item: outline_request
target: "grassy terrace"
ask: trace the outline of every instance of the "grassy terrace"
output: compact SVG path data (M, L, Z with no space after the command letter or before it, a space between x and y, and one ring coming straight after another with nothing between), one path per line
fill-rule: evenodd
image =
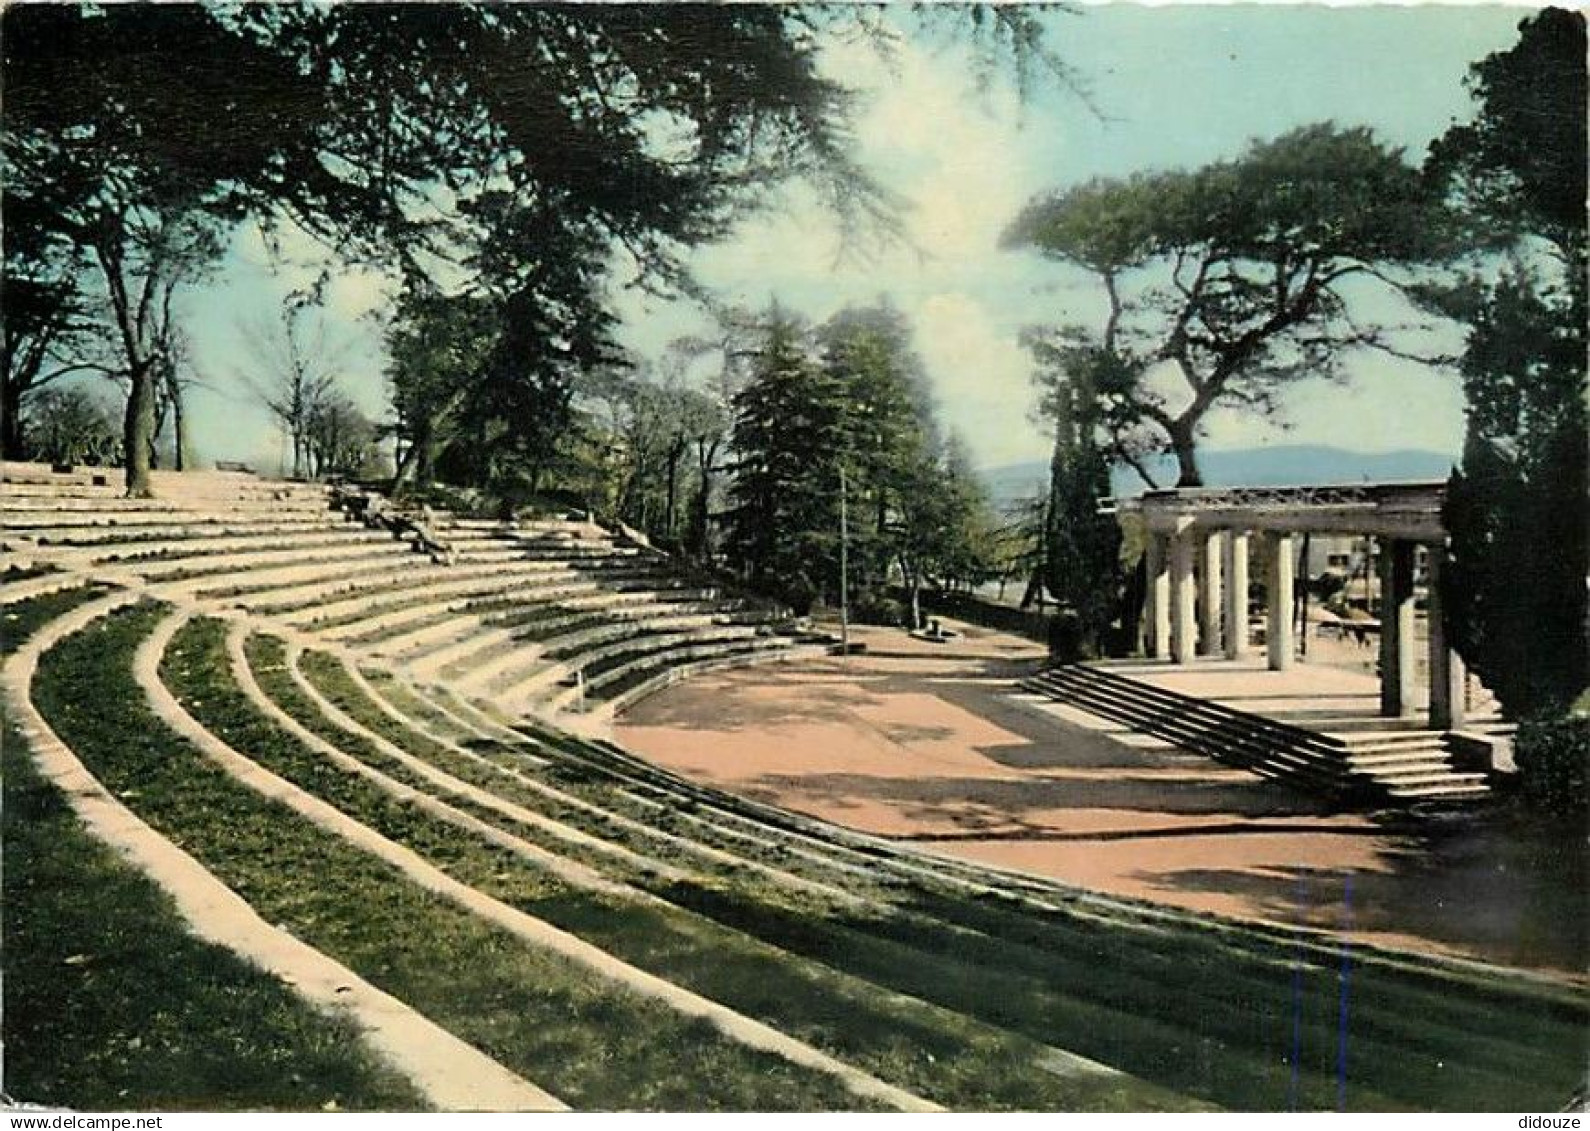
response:
M671 630L651 627L642 621L625 621L615 618L559 633L543 653L548 660L559 661L569 659L603 648L611 648L657 636L668 634ZM596 668L604 663L600 658L585 665L589 675L597 674Z
M522 722L517 729L533 741L520 748L542 758L551 753L573 763L575 780L598 781L606 774L632 788L647 788L655 799L673 798L668 810L674 813L698 807L721 828L740 820L746 829L761 828L764 843L771 828L809 843L824 843L833 853L861 862L878 877L904 876L909 886L940 900L980 888L977 904L1008 909L1034 897L1042 906L1067 908L1071 914L1089 915L1075 890L1042 879L989 872L972 863L943 858L926 861L909 853L904 856L868 838L855 838L825 825L814 834L817 822L736 798L673 776L606 743L581 741L537 725ZM1526 1013L1540 1008L1569 1026L1551 1037L1582 1031L1588 1009L1584 994L1563 988L1543 989L1507 974L1471 973L1414 957L1372 952L1355 954L1359 965L1392 972L1399 981L1425 989L1413 1006L1446 1012L1446 1000L1455 990L1461 1002L1451 1007L1458 1013L1483 1005ZM1130 905L1117 902L1104 913L1108 921L1135 919L1149 931L1162 931L1167 920L1253 951L1267 946L1269 963L1290 968L1300 954L1309 962L1322 962L1321 945L1300 942L1287 930L1162 912L1147 905L1129 913ZM1033 917L1025 914L1032 904L1021 907L1029 926ZM1353 977L1360 980L1366 972L1355 968ZM954 883L941 883L933 872Z
M522 639L540 641L561 633L579 631L611 623L617 614L604 609L592 611L555 603L549 603L536 607L523 609L489 617L493 626L519 629L517 636Z
M1301 1016L1301 1065L1318 1065L1322 1083L1333 1061L1331 1038L1339 1035L1338 957L1322 947L1287 938L1285 933L1212 922L1171 925L1153 911L1125 919L1071 907L1047 913L1016 905L1003 892L1024 886L1008 876L993 881L1001 892L968 897L965 885L939 882L915 863L902 872L874 847L850 852L850 861L869 860L877 877L905 877L899 894L904 905L1030 943L1046 953L1073 951L1080 960L1073 992L1131 1005L1133 1014L1189 1027L1168 1052L1194 1047L1230 1049L1230 1034L1247 1031L1256 1054L1274 1064L1284 1063L1290 1039L1279 1035ZM1567 1097L1583 1068L1575 1060L1586 1022L1585 997L1566 991L1539 992L1521 978L1457 973L1418 961L1353 954L1348 1022L1349 1104L1369 1102L1358 1090L1383 1080L1390 1093L1409 1105L1442 1108L1506 1106L1505 1093L1526 1104L1530 1090ZM715 824L730 824L735 810L766 811L653 771L637 773L635 760L615 757L599 746L544 732L530 748L541 756L560 752L576 765L572 776L592 782L606 769L631 782L644 777L658 784L657 797L672 796L674 811L710 804ZM1056 1042L1163 1080L1185 1062L1165 1054L1140 1061L1129 1020L1120 1030L1077 1031ZM1242 1093L1226 1101L1252 1106L1286 1106L1291 1087L1266 1094ZM882 968L877 975L909 990L912 972ZM1022 1000L998 994L992 1008L1022 1014ZM1037 885L1046 903L1065 905L1075 897ZM945 876L977 875L975 866L945 862ZM1066 1014L1049 1017L1065 1031ZM793 830L800 821L767 823ZM1201 1071L1183 1086L1196 1088ZM763 824L763 841L776 839Z
M312 653L305 657L304 667L312 684L337 706L375 734L466 783L474 785L568 827L597 837L617 847L606 854L614 861L627 861L629 866L615 877L627 882L641 881L664 870L633 859L633 854L659 862L689 851L695 846L661 836L643 824L596 807L517 773L515 768L479 755L468 757L390 719L360 692L337 662L324 654ZM297 719L340 748L403 783L421 789L433 789L429 782L356 734L346 733L328 720L277 670L283 654L279 641L257 636L248 647L267 693ZM517 822L511 831L555 852L591 852L591 846ZM485 820L496 821L499 815L454 796L450 800ZM745 869L716 870L724 879Z
M1159 1088L1120 1076L1060 1078L1032 1066L1042 1052L1035 1041L923 1003L908 1002L861 979L849 977L689 912L591 894L545 876L535 876L521 860L512 871L499 868L491 851L452 830L436 835L443 846L410 844L460 880L574 933L634 964L790 1033L882 1078L947 1105L974 1108L1162 1109L1187 1103ZM408 737L408 749L477 784L498 783L498 793L642 852L659 847L607 821L595 820L574 807L550 805L533 791L512 788L503 780L411 732L399 732L322 659L310 669L340 705L389 737ZM426 788L424 781L366 742L333 728L295 688L280 669L281 649L274 640L254 638L249 653L266 692L303 723L363 761L416 788ZM370 824L389 799L372 785L338 782L336 804ZM451 797L449 803L554 851L568 850L568 844ZM603 858L599 863L616 878L663 894L667 888L644 871ZM751 880L718 872L707 883L748 887ZM796 910L788 892L769 891L762 894Z
M584 578L561 573L532 573L525 577L504 577L499 570L474 579L472 583L438 592L428 587L405 596L394 595L382 601L379 610L381 616L446 602L446 612L433 612L407 619L396 625L350 635L347 639L373 644L463 614L478 615L495 626L512 627L520 616L533 620L543 615L558 601L602 593ZM317 628L342 628L370 618L370 610L359 610L316 619Z
M1043 914L996 899L969 897L964 887L917 877L896 890L894 915L858 917L833 907L792 905L791 893L750 889L744 879L651 887L678 906L869 980L1090 1055L1220 1102L1254 1107L1335 1106L1344 1028L1340 954L1260 931L1171 928L1151 917L1110 921L1084 911ZM1529 1092L1567 1095L1579 1070L1572 1056L1585 1022L1584 1002L1534 993L1501 977L1495 983L1349 954L1350 983L1345 1022L1347 1097L1349 1106L1480 1107L1526 1103ZM548 780L635 818L669 811L638 805L600 774L601 749L560 736L537 752L565 755ZM369 706L360 709L354 689L337 685L333 661L319 660L308 665L323 689L374 731L466 778L466 768L441 760L434 745L402 730ZM769 862L811 871L785 848L761 854ZM760 839L739 841L742 852L778 842L764 826ZM1295 1081L1289 1063L1294 1039L1300 1056ZM416 700L386 684L401 706ZM588 820L583 827L599 836L612 834ZM513 800L537 808L535 797L520 793ZM888 876L887 861L874 861L877 876ZM559 818L581 824L579 815L563 812ZM426 723L447 725L434 711ZM645 886L646 877L622 877Z
M333 764L265 716L232 679L220 621L191 622L168 649L161 677L197 719L233 747L475 888L672 982L769 1024L891 1083L956 1109L1143 1109L1187 1107L1514 1110L1564 1102L1583 1074L1579 1053L1590 1012L1582 995L1495 974L1323 944L1303 937L1081 899L1058 885L999 876L972 864L918 857L682 781L608 746L529 726L520 740L485 740L393 677L370 678L383 700L454 747L390 717L329 653L306 653L302 670L319 695L404 754L530 813L522 818L431 780L365 734L341 730L293 680L279 639L252 636L246 653L265 694L308 729L367 766L528 844L595 869L630 892L584 887ZM150 604L113 614L49 652L35 684L37 705L94 774L274 921L578 1108L817 1110L863 1106L837 1079L755 1051L477 918L235 781L151 716L130 674L132 653L165 610ZM237 961L188 937L160 894L105 853L103 864L154 902L140 906L64 828L92 847L58 796L20 767L7 734L7 851L26 845L35 901L53 899L83 920L103 906L127 909L68 929L65 910L31 913L42 927L5 967L12 998L5 1025L14 1080L29 1046L42 1089L75 1039L108 1092L145 1096L156 1051L198 1083L165 1106L207 1106L236 1070L254 1091L221 1107L408 1107L404 1083L359 1060L349 1035L258 973L264 990L207 961ZM232 985L280 996L200 1025L182 995ZM72 590L8 607L2 633L10 644L87 595ZM87 1002L113 1021L17 1016L18 977L35 979L38 1001ZM173 935L150 932L149 956L178 955L180 975L163 982L141 962L144 923L166 921ZM1133 1075L1102 1073L1054 1059L1051 1046L1100 1060ZM166 1004L188 1023L174 1035L136 1014ZM15 941L14 857L7 856L8 957ZM31 841L12 828L17 808L51 836ZM94 990L121 984L115 1007L94 1004ZM116 925L139 922L137 941Z
M142 529L139 524L57 525L42 529L61 530L70 529L74 533L39 535L38 542L43 546L74 548L154 546L158 548L150 554L141 556L136 560L171 560L185 556L184 547L200 545L214 537L274 534L290 535L296 532L317 532L325 529L324 524L315 520L248 523L226 522L213 519L197 519L154 529ZM13 535L28 535L31 528L12 526L6 527ZM129 551L125 560L133 560L132 555L140 551Z
M658 677L669 665L643 665L588 690L587 695L591 700L604 701L618 698L636 687ZM770 650L758 644L748 644L717 653L706 659L715 659L740 656Z
M478 581L483 589L500 588L504 582L504 571L514 564L462 562L449 568L425 565L422 558L415 556L408 568L393 568L372 572L369 580L361 583L357 577L325 577L326 591L307 597L302 596L253 604L257 612L277 614L315 613L311 620L316 627L323 627L371 616L378 599L380 611L390 611L408 596L434 600L433 587ZM521 591L534 589L539 578L534 572L521 576L518 581ZM336 610L337 606L350 601L369 602L355 610ZM274 585L253 590L256 595L285 587ZM314 583L290 586L296 590ZM316 613L317 609L334 610Z
M670 655L690 657L705 649L707 655L721 655L725 646L735 653L755 651L763 646L763 638L745 633L732 633L732 629L714 628L701 633L670 632L666 630L647 630L609 645L612 650L581 666L591 694L598 697L611 694L610 684L635 673L616 674L634 664L651 665L649 670L655 674L655 661Z
M367 643L376 643L466 613L475 613L477 601L481 608L505 608L515 606L522 598L515 595L477 596L482 593L495 594L513 584L496 578L483 578L476 583L457 590L448 589L440 593L424 590L405 596L388 598L380 603L380 616L402 612L437 604L446 604L446 609L415 616L393 625L350 635L347 639ZM372 618L369 610L348 612L316 619L316 627L322 629L341 628L351 626Z
M409 581L413 573L410 562L401 554L372 556L371 560L361 561L338 560L322 564L313 577L291 581L250 579L247 572L235 573L230 584L197 590L196 596L209 599L228 599L272 592L277 590L324 585L330 593L342 594L348 588L348 595L355 595L364 589L359 583L367 578L383 579L370 583L370 591L376 592L388 585L401 585ZM283 608L298 607L297 601L279 606ZM262 608L278 608L273 603ZM248 579L239 582L236 577Z
M265 915L573 1105L588 1108L810 1109L858 1106L837 1081L728 1041L708 1026L629 993L480 921L403 879L397 872L238 784L159 723L146 707L130 673L133 652L163 611L148 605L116 615L50 650L36 686L40 708L96 775L161 832L174 838ZM282 758L314 759L289 738L242 711L222 735L268 763ZM456 832L393 802L382 813L383 832L402 832L416 842L456 839ZM198 656L178 649L169 654L165 674L180 688L193 676L202 688L219 673L184 671ZM518 859L501 852L495 865L504 872L518 868ZM328 780L344 776L317 762L316 770Z
M424 1103L412 1087L370 1056L349 1023L319 1013L278 982L230 952L192 937L166 894L82 828L61 792L38 775L19 733L7 722L0 737L3 781L0 833L6 851L3 875L6 1089L14 1099L86 1109L308 1109L418 1110ZM7 606L0 640L7 654L44 623L104 591L86 586ZM81 690L97 691L101 678L94 674Z
M7 584L44 576L54 571L51 565L35 565L26 566L8 565L0 575L0 584Z

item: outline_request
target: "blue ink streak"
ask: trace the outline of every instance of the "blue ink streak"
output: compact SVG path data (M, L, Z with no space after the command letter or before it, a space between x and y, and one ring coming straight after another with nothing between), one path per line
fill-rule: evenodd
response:
M1339 983L1338 1046L1337 1055L1337 1111L1346 1111L1351 963L1351 944L1347 936L1353 927L1352 886L1352 875L1349 871L1344 877L1344 889L1343 934Z
M1291 1070L1289 1086L1289 1110L1295 1113L1298 1109L1299 1096L1302 1029L1303 942L1302 919L1306 910L1306 872L1300 870L1298 876L1297 899L1299 918L1299 928L1297 932L1292 983L1293 1024L1292 1031Z

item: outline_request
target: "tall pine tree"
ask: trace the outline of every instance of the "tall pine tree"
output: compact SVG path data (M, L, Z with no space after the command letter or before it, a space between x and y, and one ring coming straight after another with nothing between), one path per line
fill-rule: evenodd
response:
M1045 408L1054 425L1055 436L1044 528L1043 583L1060 607L1051 644L1057 658L1068 661L1096 657L1105 651L1107 633L1119 607L1121 574L1119 559L1122 532L1113 516L1100 513L1099 501L1111 494L1109 463L1098 443L1099 420L1098 369L1112 361L1107 353L1083 348L1049 353L1040 345L1037 352L1047 371Z
M818 596L838 589L839 487L843 413L836 381L807 357L798 326L775 307L747 386L734 399L733 447L736 454L725 543L726 553L752 586L779 597L803 615Z

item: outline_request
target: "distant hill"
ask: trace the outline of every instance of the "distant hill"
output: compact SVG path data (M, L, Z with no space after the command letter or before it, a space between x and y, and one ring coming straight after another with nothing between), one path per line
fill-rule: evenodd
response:
M1445 479L1456 461L1452 455L1428 450L1406 450L1366 453L1325 446L1291 445L1200 453L1200 463L1208 486L1257 486L1374 481ZM1048 475L1048 461L1029 461L982 470L980 474L996 506L1034 496L1044 491ZM1138 475L1127 470L1112 477L1116 494L1136 495L1145 489ZM1173 485L1176 477L1174 459L1165 456L1149 466L1163 486Z

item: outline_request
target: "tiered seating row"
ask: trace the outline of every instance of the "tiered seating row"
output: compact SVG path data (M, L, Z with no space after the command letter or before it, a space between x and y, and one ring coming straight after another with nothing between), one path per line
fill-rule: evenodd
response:
M1327 1058L1277 1064L1268 1045L1278 1017L1254 1019L1254 1002L1285 1002L1302 976L1304 1048L1336 1048L1335 984L1338 948L1080 894L1063 886L909 852L684 783L608 747L537 731L527 740L452 700L430 699L424 730L401 721L426 692L354 676L335 658L208 621L151 610L114 616L46 664L48 707L92 752L130 802L230 877L255 852L246 887L276 921L308 940L358 938L346 959L417 995L412 1004L462 1029L562 1100L586 1107L647 1084L632 1055L641 1047L700 1067L673 1070L673 1080L722 1098L731 1081L759 1080L745 1106L828 1105L915 1097L964 1107L1143 1106L1189 1102L1098 1063L1144 1072L1214 1101L1266 1107L1294 1089L1303 1105L1334 1105L1338 1085ZM1368 1107L1511 1104L1522 1091L1571 1074L1541 1049L1584 1020L1582 1003L1498 975L1355 951L1352 1104ZM485 1038L503 1009L470 987L503 959L567 935L617 988L645 972L665 1004L671 987L771 1029L766 1040L800 1058L800 1073L749 1067L720 1042L740 1025L685 1034L655 1013L626 1022L613 1005L514 1002L520 1021ZM174 694L191 747L237 782L288 801L296 817L273 817L270 836L256 837L241 794L200 805L190 791L210 779L151 735L159 725L123 719L103 743L86 721L99 708L60 696L60 680L83 665L125 663L134 650L159 663L161 685L110 697L109 708ZM361 930L334 901L354 860L338 842L381 859L401 848L403 882L445 892L469 916L530 932L474 949L430 990L410 973L427 959L416 932L431 931L442 954L461 954L463 919L440 920L393 885L358 892ZM586 1065L536 1045L549 1023L575 1041L594 1024L623 1026L627 1040L618 1063ZM544 964L519 972L551 992L567 975ZM304 903L292 869L311 869L319 897ZM689 1050L707 1047L716 1059L710 1078ZM822 1079L841 1083L852 1099L812 1090ZM653 1092L658 1107L679 1103L678 1086ZM774 1038L795 1032L816 1058ZM900 1056L902 1047L934 1049L934 1060ZM162 753L138 762L145 739ZM1474 1025L1475 1010L1504 1026Z
M674 668L754 661L790 643L773 631L781 616L677 575L666 559L621 542L590 523L547 521L513 525L428 513L423 524L449 549L445 560L423 561L408 543L336 511L325 491L311 485L270 483L233 474L163 479L164 498L125 500L112 488L42 481L18 483L2 514L5 544L25 559L36 556L76 569L101 569L142 582L167 599L216 604L272 617L430 675L442 670L468 688L487 688L509 710L606 709L614 695L630 701Z

